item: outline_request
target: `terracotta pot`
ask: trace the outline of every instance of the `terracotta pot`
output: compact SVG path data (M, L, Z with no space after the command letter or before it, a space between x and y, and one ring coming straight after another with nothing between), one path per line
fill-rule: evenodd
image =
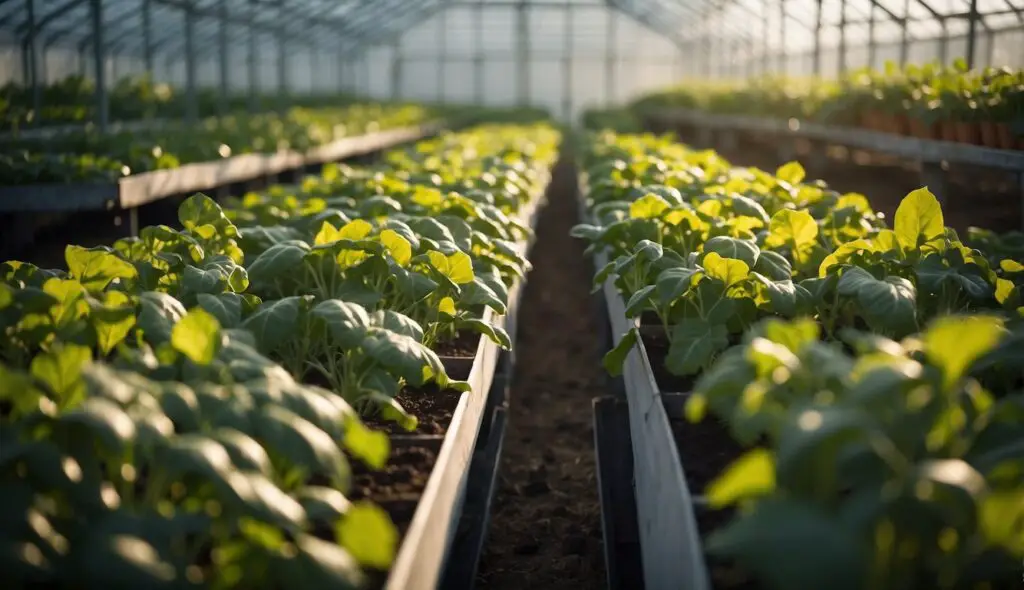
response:
M1015 140L1012 134L1009 123L996 123L996 129L999 148L1009 150L1014 149Z
M983 121L978 123L979 127L978 133L981 140L981 145L991 148L999 148L999 143L998 134L995 123L991 121Z
M955 122L954 127L956 131L956 140L960 143L972 145L979 145L980 141L977 126L972 122Z
M940 137L943 141L956 142L958 141L956 123L952 121L943 121L940 123L941 137Z
M932 128L919 119L912 117L908 117L908 125L909 135L916 138L925 139L932 139Z

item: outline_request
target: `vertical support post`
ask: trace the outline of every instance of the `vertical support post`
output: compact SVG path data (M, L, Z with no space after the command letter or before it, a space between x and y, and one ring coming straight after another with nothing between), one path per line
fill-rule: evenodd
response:
M823 0L816 0L814 39L812 70L814 76L821 76L821 57L822 49L821 44L822 22L822 10Z
M193 125L198 119L198 105L196 89L196 71L195 28L195 16L192 5L188 4L184 8L185 31L186 97L186 121Z
M109 97L107 91L106 68L106 58L103 22L103 0L91 0L91 19L93 50L93 57L95 70L95 96L97 104L97 125L100 132L106 132L109 122Z
M518 106L527 106L530 101L529 72L529 57L530 53L529 44L529 31L527 17L528 3L524 0L520 0L516 7L517 13L517 47L518 51L517 68L517 74Z
M901 23L900 59L900 65L906 65L909 59L909 12L910 0L905 0L904 3L903 17Z
M38 30L36 30L35 7L35 0L25 0L27 16L27 31L26 46L27 66L25 74L26 83L31 83L32 106L34 114L34 120L38 121L41 112L42 102L42 87L40 79Z
M573 47L573 16L572 3L567 0L564 10L564 17L565 21L564 28L563 65L563 81L562 114L566 121L571 124L572 123L573 93L573 61L572 57Z
M446 100L445 91L446 90L445 77L447 57L447 38L448 10L442 9L437 16L438 28L438 39L437 72L436 76L437 86L436 99L439 104L445 104ZM396 42L395 46L396 52L398 49L398 43Z
M141 11L143 43L143 62L145 71L151 79L154 75L154 57L152 27L152 0L143 0Z
M485 90L484 77L484 52L483 11L484 11L483 0L478 0L474 12L476 27L474 42L474 100L478 105L482 105L485 101L484 90Z
M616 51L618 42L617 25L618 14L614 11L610 9L607 13L607 22L606 37L607 39L605 57L605 105L611 107L615 101L616 77Z
M219 8L220 15L218 32L219 74L219 111L222 116L226 115L228 110L229 86L229 78L230 74L229 67L228 26L228 15L227 0L221 0Z
M289 81L287 73L288 63L288 58L286 40L283 28L283 23L287 22L286 5L283 0L278 0L279 19L276 34L278 54L278 62L277 66L278 70L278 110L283 113L286 109Z
M948 62L948 50L949 32L947 23L947 19L944 17L940 19L941 33L938 50L939 56L939 60L942 65L946 65Z
M968 67L972 69L975 65L977 46L977 26L979 18L977 0L971 0L968 15L967 49L966 60Z
M869 7L868 38L868 61L867 66L870 68L874 68L876 59L877 48L876 27L876 5L874 1L872 1Z
M785 75L788 70L788 58L787 49L786 26L787 15L786 6L786 0L779 0L780 22L780 34L779 73Z
M765 1L761 3L762 21L762 60L761 74L767 74L770 68L770 46L769 42L770 38L769 15L769 2Z
M254 113L258 111L257 96L257 90L259 85L257 59L257 42L255 24L257 8L257 0L249 0L249 28L247 36L248 45L247 50L248 84L248 107L250 112Z
M400 48L400 41L397 37L392 44L392 60L390 70L390 93L393 98L399 100L402 98L402 89L401 85L402 77L402 58Z
M847 0L840 0L840 13L839 34L838 57L838 72L840 75L846 72L847 68L847 30Z

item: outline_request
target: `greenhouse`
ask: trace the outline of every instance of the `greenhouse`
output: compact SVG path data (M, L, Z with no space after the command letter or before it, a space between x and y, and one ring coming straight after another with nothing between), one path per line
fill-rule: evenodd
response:
M1024 570L1024 0L0 0L0 580L15 590L341 589L439 590L1017 590Z

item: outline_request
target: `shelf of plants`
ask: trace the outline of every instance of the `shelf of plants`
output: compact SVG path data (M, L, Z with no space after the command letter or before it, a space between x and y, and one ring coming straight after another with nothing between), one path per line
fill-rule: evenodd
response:
M302 167L374 152L436 132L442 125L428 120L432 114L423 108L411 106L391 107L370 104L326 109L293 109L284 115L272 114L211 118L195 128L164 126L139 131L110 134L82 132L41 139L10 139L3 143L5 155L0 158L0 211L12 212L129 209L168 196L215 188Z
M978 73L967 72L962 64L952 68L910 66L901 70L892 65L883 72L859 70L834 81L776 78L741 83L697 83L651 95L634 103L633 108L650 119L669 124L695 125L707 129L753 132L779 137L799 138L869 150L927 163L951 162L1024 172L1024 72L990 69Z
M279 186L220 205L200 193L185 200L178 211L181 229L155 225L105 248L66 247L67 270L48 270L15 261L0 265L0 458L3 497L0 567L14 586L324 588L433 588L457 522L466 474L499 348L508 346L532 225L558 151L559 134L546 124L482 126L420 143L369 169L333 166L295 186Z
M890 230L861 194L838 194L819 182L807 182L800 164L790 163L773 173L734 167L712 151L694 151L663 137L604 133L588 135L582 150L581 203L589 221L573 229L599 261L595 285L604 292L616 344L603 361L610 373L623 375L629 408L644 577L648 588L782 589L1017 588L1024 551L1024 356L1024 259L1003 254L1012 244L987 234L970 248L944 222L939 202L924 188L905 196Z

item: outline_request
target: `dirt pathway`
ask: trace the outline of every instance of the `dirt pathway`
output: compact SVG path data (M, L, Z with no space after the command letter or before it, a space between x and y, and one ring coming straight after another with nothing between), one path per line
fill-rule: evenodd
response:
M600 515L594 460L591 399L603 394L598 333L589 294L590 270L583 256L581 245L568 234L576 219L574 169L564 161L555 172L547 208L542 213L531 258L534 265L522 299L515 372L511 388L509 421L500 473L501 482L493 508L488 538L476 585L482 590L570 589L587 590L605 587Z

